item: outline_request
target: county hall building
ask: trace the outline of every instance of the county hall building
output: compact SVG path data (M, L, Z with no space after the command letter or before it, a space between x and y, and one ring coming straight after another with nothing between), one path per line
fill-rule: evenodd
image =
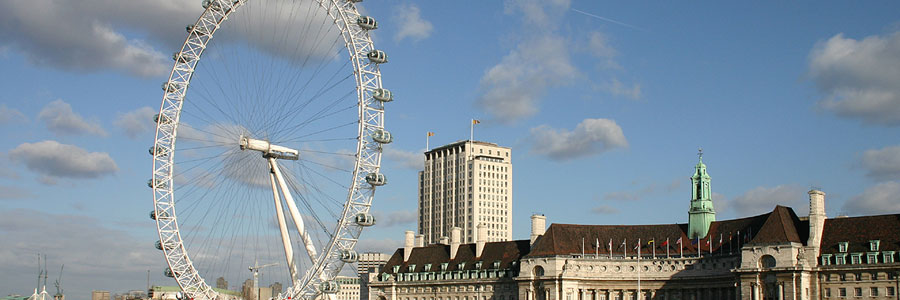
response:
M369 285L369 300L582 300L669 299L673 300L738 299L900 299L900 265L897 261L900 250L900 215L825 218L825 192L809 190L809 216L797 216L791 207L777 206L766 214L731 220L716 220L710 190L710 177L701 158L692 177L692 194L687 223L656 225L598 225L552 224L547 229L543 215L532 216L531 240L500 241L490 242L482 224L477 225L474 243L461 243L462 229L454 226L443 243L425 245L416 240L412 231L407 231L405 247L397 250Z

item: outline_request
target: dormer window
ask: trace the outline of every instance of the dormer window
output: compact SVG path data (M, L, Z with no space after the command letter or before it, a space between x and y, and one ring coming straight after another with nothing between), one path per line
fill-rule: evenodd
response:
M400 268L399 264L398 266L393 266L393 273L398 273L400 269Z
M499 269L500 267L500 263L502 263L498 260L499 261L494 261L493 264L493 269Z
M463 262L460 262L458 265L458 270L464 270L465 268L465 264L467 263Z
M408 272L411 272L409 273L415 272L416 265L415 264L411 264L410 263Z
M442 272L447 271L448 265L448 263L442 263L441 266L441 270Z
M431 268L432 264L425 264L424 269L425 272L430 272L431 270Z
M839 246L839 252L846 253L848 250L848 246L849 242L840 242L838 246Z
M883 263L894 263L894 251L884 251L883 254Z
M869 241L870 245L870 251L879 251L880 241L881 240L871 240Z
M871 252L867 253L867 263L871 264L875 264L878 263L878 253L876 252Z
M831 265L831 254L823 254L821 258L822 263L820 264L825 265Z
M851 256L851 264L861 264L862 253L852 253Z
M843 254L836 254L835 257L835 263L838 265L842 265L846 264L846 253L841 253Z

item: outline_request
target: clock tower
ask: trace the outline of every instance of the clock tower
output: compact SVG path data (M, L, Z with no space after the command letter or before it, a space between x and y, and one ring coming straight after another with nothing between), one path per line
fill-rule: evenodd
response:
M690 239L703 238L707 235L710 225L715 219L715 212L711 198L710 181L710 177L707 172L706 166L702 161L702 149L700 149L698 155L700 160L695 167L695 172L691 178L692 196L689 212L688 235Z

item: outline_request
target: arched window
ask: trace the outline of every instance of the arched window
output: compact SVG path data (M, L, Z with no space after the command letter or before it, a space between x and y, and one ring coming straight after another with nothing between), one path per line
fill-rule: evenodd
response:
M760 258L759 265L759 267L765 269L772 268L776 266L776 260L773 256L769 255L765 255Z

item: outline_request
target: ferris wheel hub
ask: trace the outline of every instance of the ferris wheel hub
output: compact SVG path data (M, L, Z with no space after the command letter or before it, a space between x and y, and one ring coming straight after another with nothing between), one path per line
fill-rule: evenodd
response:
M297 150L282 146L271 144L269 141L254 139L242 135L239 139L240 150L251 150L260 151L264 157L269 158L269 157L278 159L295 160L299 160L299 151Z

